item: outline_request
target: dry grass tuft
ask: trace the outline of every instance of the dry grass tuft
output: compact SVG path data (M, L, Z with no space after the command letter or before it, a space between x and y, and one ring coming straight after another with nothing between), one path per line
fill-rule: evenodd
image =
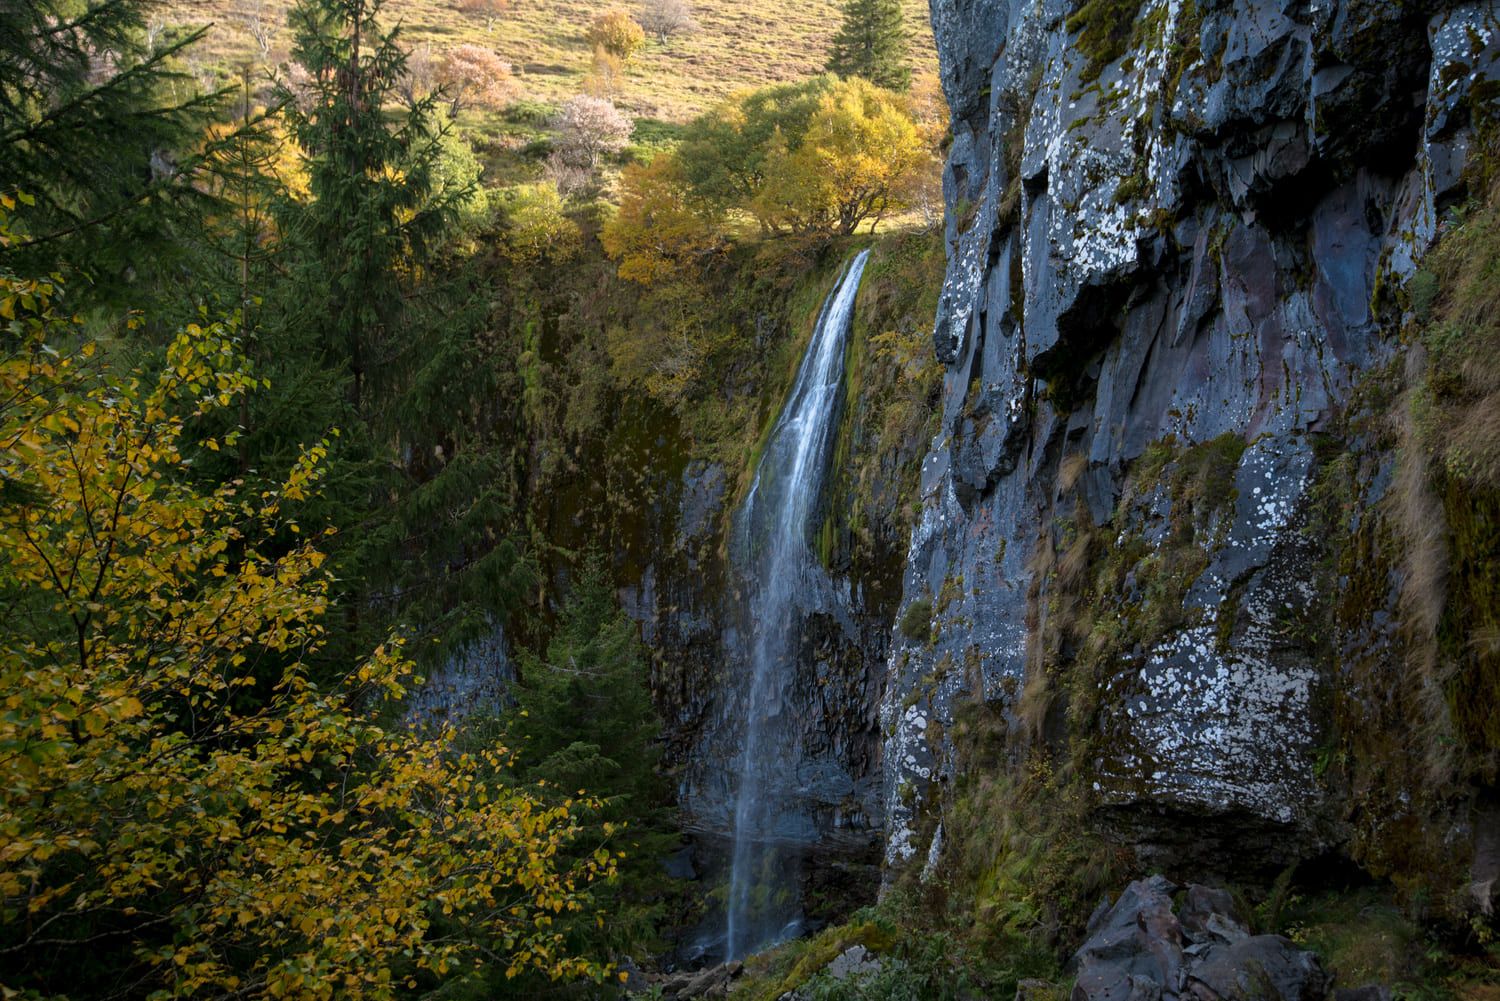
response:
M1420 412L1409 389L1405 403L1394 410L1400 448L1396 476L1390 498L1392 522L1401 541L1402 581L1399 602L1408 634L1420 695L1418 701L1426 726L1436 733L1450 729L1446 686L1451 672L1446 668L1436 639L1448 598L1448 531L1443 505L1432 486L1430 468L1414 415ZM1431 780L1442 781L1452 774L1451 741L1428 740L1426 766ZM1406 378L1409 386L1420 386L1426 369L1426 353L1418 344L1408 352Z

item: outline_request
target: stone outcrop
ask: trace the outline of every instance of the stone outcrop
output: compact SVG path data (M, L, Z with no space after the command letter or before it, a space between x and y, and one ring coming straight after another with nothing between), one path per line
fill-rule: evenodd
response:
M1111 908L1102 906L1090 924L1088 939L1074 957L1077 973L1071 1001L1307 1001L1324 1001L1331 981L1313 954L1299 949L1282 935L1251 935L1228 893L1198 885L1188 886L1181 907L1174 909L1173 895L1178 887L1161 877L1131 883Z
M882 709L886 860L895 870L928 854L942 784L957 768L949 735L961 704L982 699L1032 738L1070 747L1097 816L1147 862L1170 868L1277 870L1332 839L1315 753L1326 732L1327 658L1320 656L1318 541L1306 528L1321 441L1360 380L1400 350L1379 306L1413 274L1447 207L1461 197L1477 119L1490 114L1500 33L1500 4L1452 3L1143 0L1127 21L1111 23L1128 4L1058 0L932 0L932 15L955 132L945 174L950 262L933 338L946 374L941 427L923 468L923 511L910 543L902 611L925 622L894 632Z

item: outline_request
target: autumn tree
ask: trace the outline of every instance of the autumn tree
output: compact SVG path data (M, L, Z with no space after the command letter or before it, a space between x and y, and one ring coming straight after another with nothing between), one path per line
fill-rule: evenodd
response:
M718 106L690 124L676 154L684 181L695 197L720 212L749 212L767 233L851 233L867 220L877 225L890 212L906 205L922 172L932 166L932 156L903 96L877 87L864 80L824 77L798 84L767 88L738 96Z
M654 36L660 44L665 44L674 36L690 33L698 28L690 0L646 0L638 17L638 22L646 33Z
M612 10L601 15L592 22L585 37L590 46L601 48L625 61L629 61L645 44L645 34L641 26L627 12L620 10Z
M780 137L773 141L767 159L766 178L751 208L770 229L789 229L795 232L831 231L846 236L868 219L875 227L889 212L902 206L913 175L930 160L917 128L899 97L858 78L844 81L824 95L801 142L793 149Z
M432 987L464 975L480 961L499 962L508 975L602 976L603 970L569 952L556 921L587 906L587 885L612 873L616 861L600 846L582 846L576 812L596 805L563 797L543 802L506 779L510 757L500 748L456 752L447 735L427 738L379 724L380 709L413 682L399 641L388 642L336 680L313 681L306 660L328 640L329 576L316 540L302 540L291 507L320 488L326 444L310 446L280 483L257 491L234 479L206 491L193 487L189 471L197 459L234 446L233 434L204 436L205 421L262 384L239 355L232 325L190 326L174 337L161 369L112 374L65 316L57 283L0 273L0 442L0 683L6 699L0 734L0 994L57 997L394 997L400 985ZM0 246L13 238L0 219Z
M908 39L900 0L843 0L840 29L833 39L829 53L828 70L844 78L858 77L890 90L904 90L910 85L910 68L908 64Z
M632 134L633 124L629 117L617 109L611 100L585 95L577 95L565 102L554 121L558 134L558 150L568 163L593 169L605 155L616 153L623 149Z
M492 50L473 44L462 44L449 49L443 56L436 71L435 80L447 100L450 114L456 116L463 108L479 108L493 111L502 108L511 97L513 90L512 66Z
M778 85L742 92L714 106L687 125L678 151L684 175L696 194L721 211L742 210L757 196L764 182L769 153L775 136L794 146L799 143L823 95L837 83L833 77L822 76L798 83Z
M619 211L604 227L600 238L607 253L619 263L619 276L649 286L695 268L723 242L721 216L689 185L679 158L666 152L655 157L649 164L631 164L622 173Z
M624 63L622 59L601 46L596 46L593 53L590 71L583 84L583 92L589 96L611 100L622 91L624 80Z

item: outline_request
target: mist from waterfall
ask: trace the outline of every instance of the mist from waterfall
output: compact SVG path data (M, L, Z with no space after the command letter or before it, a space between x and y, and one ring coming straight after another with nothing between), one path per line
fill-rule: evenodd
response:
M798 819L785 817L798 779L799 749L790 728L784 700L796 671L799 637L798 595L807 593L810 574L823 572L810 547L843 403L845 358L855 299L869 254L864 250L849 263L823 307L789 397L767 441L736 524L736 560L745 599L744 620L750 633L750 676L734 813L732 869L726 921L727 957L738 958L794 933L800 920Z

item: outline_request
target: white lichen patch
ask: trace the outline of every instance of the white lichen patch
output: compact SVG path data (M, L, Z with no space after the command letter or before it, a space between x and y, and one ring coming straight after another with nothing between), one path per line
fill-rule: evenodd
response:
M1311 668L1294 666L1266 655L1264 637L1250 637L1245 646L1225 654L1218 653L1213 622L1183 631L1151 653L1138 676L1140 693L1127 702L1124 724L1131 743L1139 749L1130 775L1116 776L1138 784L1140 761L1151 761L1150 784L1158 791L1189 805L1215 809L1244 809L1270 820L1288 824L1296 819L1297 805L1308 801L1316 785L1307 753L1312 693L1318 675Z

